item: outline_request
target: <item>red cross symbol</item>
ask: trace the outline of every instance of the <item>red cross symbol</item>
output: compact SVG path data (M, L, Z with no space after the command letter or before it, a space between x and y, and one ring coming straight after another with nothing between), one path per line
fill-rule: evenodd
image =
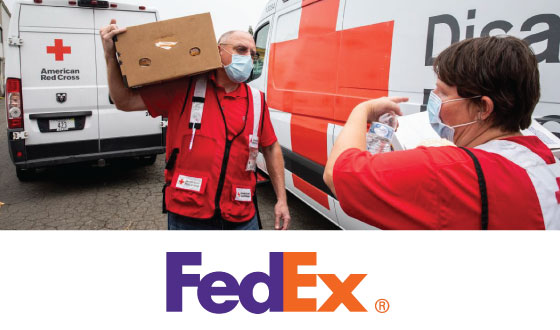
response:
M394 21L383 22L337 31L337 24L341 0L302 0L298 39L272 43L270 47L269 64L269 74L267 90L267 102L269 107L291 112L290 129L292 151L322 165L327 163L327 132L329 122L345 122L354 106L367 99L387 96L389 83ZM326 208L330 209L327 195L293 174L294 186Z
M179 184L183 185L185 181L182 179L179 181Z
M298 39L280 42L271 44L267 102L269 107L292 112L291 127L292 150L322 165L326 164L328 154L327 149L327 134L328 122L344 122L354 107L366 99L387 96L392 48L394 22L390 21L338 31L336 27L339 14L340 0L303 0L299 28ZM287 58L291 60L276 60Z
M63 40L61 39L55 39L55 45L53 46L47 46L47 53L50 54L55 54L55 61L63 61L64 59L64 54L71 54L71 47L69 46L63 46Z

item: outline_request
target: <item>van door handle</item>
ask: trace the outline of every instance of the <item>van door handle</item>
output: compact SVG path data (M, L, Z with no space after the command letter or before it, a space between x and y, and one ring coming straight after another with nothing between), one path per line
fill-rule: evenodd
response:
M34 114L30 114L29 118L32 119L59 119L75 117L79 117L92 116L92 111L82 111L78 112L68 112L48 113Z

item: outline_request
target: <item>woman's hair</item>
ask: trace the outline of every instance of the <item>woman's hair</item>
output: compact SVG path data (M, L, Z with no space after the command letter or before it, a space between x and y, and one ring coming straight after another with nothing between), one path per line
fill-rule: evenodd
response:
M441 81L450 86L456 86L459 96L466 98L480 95L489 97L494 102L494 109L490 119L493 127L498 127L509 132L515 132L529 127L531 123L531 116L540 97L540 83L538 65L536 58L533 52L525 42L517 38L508 36L509 37L484 37L466 40L452 45L441 53L434 62L434 70ZM476 105L483 106L480 98L469 100Z

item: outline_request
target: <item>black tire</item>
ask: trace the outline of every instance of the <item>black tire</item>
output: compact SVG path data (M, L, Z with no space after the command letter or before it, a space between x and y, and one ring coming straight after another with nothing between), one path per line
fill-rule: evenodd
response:
M140 157L139 163L142 165L147 166L153 165L156 162L157 158L157 154L153 154L155 155L152 155Z
M36 169L28 169L16 168L16 174L18 178L21 182L26 182L34 180L36 177Z

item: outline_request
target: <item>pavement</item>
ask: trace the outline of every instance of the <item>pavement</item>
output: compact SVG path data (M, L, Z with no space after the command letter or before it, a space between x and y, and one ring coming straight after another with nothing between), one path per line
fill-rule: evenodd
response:
M9 156L6 133L1 133L0 138L0 230L167 230L167 216L161 212L164 160L163 155L159 155L155 164L150 166L143 166L132 160L121 160L110 162L104 168L85 164L76 164L44 169L39 172L37 178L30 182L21 182L17 179L15 168ZM338 228L291 194L287 194L292 220L291 230L330 230ZM257 191L260 213L264 229L274 229L274 212L275 196L271 183L258 185ZM6 128L6 115L4 109L0 117L0 127ZM5 108L3 99L0 103L0 110Z

